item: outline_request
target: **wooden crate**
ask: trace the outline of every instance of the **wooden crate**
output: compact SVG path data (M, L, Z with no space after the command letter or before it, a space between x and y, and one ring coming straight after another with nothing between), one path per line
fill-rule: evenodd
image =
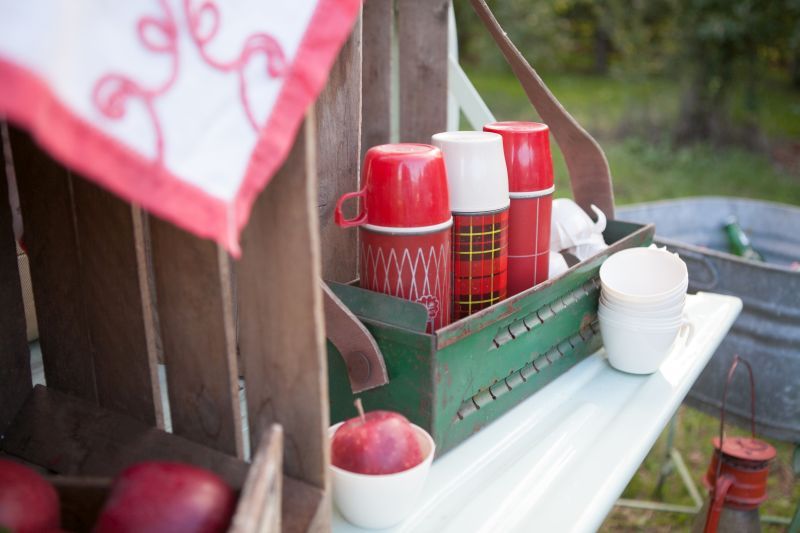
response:
M102 492L91 478L111 478L131 463L146 460L176 460L196 464L216 472L242 494L232 531L261 531L303 531L325 527L329 519L326 440L328 420L318 258L313 190L313 124L303 127L292 153L267 192L260 197L242 241L246 257L236 265L236 282L242 291L236 324L233 291L233 264L223 250L148 215L72 174L43 153L24 132L11 128L10 135L38 318L39 340L47 386L33 388L9 202L0 202L0 375L0 451L76 481L59 480L62 497ZM298 244L285 256L268 253L270 242L287 236ZM256 385L245 388L248 432L244 431L240 400L240 381ZM166 382L172 433L166 433L161 388ZM245 435L249 435L255 458L252 468L244 461ZM96 509L90 509L80 518L71 517L71 527L80 531ZM0 198L7 198L5 174L0 179ZM311 257L300 268L291 257ZM158 379L160 359L167 379ZM285 429L287 449L284 459L282 446ZM237 358L236 325L241 349Z
M0 175L0 431L0 451L57 474L62 498L98 503L111 477L133 461L158 458L190 461L215 471L248 496L247 482L269 470L244 462L247 444L256 451L265 435L271 451L279 437L269 429L278 423L283 431L281 524L284 531L328 530L330 522L329 453L326 435L329 419L326 353L320 278L345 282L357 277L357 234L333 225L334 202L344 192L358 189L360 159L368 146L393 141L429 142L431 134L446 129L448 0L370 0L347 41L314 108L309 112L286 162L256 203L242 238L243 259L234 263L217 245L192 236L97 187L50 159L25 132L11 128L10 134L47 387L32 389L26 328L5 177ZM172 432L167 433L159 370L164 372ZM390 58L392 33L397 37L399 54ZM397 105L398 124L391 126L391 106ZM398 89L391 89L391 71L398 71ZM92 517L91 506L74 516ZM240 405L240 382L244 387L244 411Z

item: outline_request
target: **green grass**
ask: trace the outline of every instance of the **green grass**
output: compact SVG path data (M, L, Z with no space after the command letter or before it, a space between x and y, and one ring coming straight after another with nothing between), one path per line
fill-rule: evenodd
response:
M702 494L706 493L702 480L709 463L712 449L711 440L719 432L719 419L684 406L679 409L674 446L680 451L696 485ZM778 456L771 465L768 483L768 499L761 507L761 515L791 517L800 499L800 485L794 478L791 467L793 444L765 439L777 448ZM641 510L617 507L609 515L601 528L602 532L621 531L683 531L689 529L694 519L692 515ZM665 430L623 493L623 497L644 500L655 500L653 493L666 453L667 436ZM661 501L691 506L693 502L676 472L672 472L664 483ZM784 526L772 524L762 524L762 530L767 533L784 531ZM749 435L746 431L731 426L726 433L731 435Z
M543 78L557 97L585 128L599 140L607 155L612 173L617 203L622 204L699 195L728 195L762 199L800 205L800 163L795 173L777 168L768 154L732 147L716 148L706 145L675 149L669 144L670 132L677 120L680 87L674 81L659 79L624 80L568 74L544 74ZM800 148L800 95L770 81L759 91L760 107L755 116L761 129L768 137ZM701 479L710 459L712 438L718 430L718 419L682 406L674 445L682 454L701 492L705 494ZM498 120L531 120L537 117L512 74L474 72L467 69L468 74ZM800 487L791 471L792 444L773 442L779 456L772 466L769 482L769 499L762 507L762 513L790 517L800 500ZM602 531L687 531L691 525L693 516L629 509L615 508L602 527ZM666 430L624 492L626 498L651 499L666 452ZM663 501L688 505L693 504L677 473L668 477L662 492ZM554 146L554 164L558 196L570 196L568 176L561 152ZM733 119L743 120L747 116L741 90L737 89L734 96ZM783 531L784 527L763 524L765 532ZM729 433L743 433L733 428Z
M664 80L644 80L626 81L590 76L542 75L552 91L581 124L600 141L607 155L612 173L615 193L619 204L701 195L728 195L762 199L800 205L800 176L777 168L767 154L734 147L716 148L706 145L675 149L669 143L669 133L676 120L679 93L677 83ZM497 118L503 120L536 119L536 115L513 75L467 72ZM800 139L800 94L777 90L762 98L764 110L760 115L767 124L763 129L781 139ZM568 176L561 152L554 146L553 154L556 174L557 195L569 196Z

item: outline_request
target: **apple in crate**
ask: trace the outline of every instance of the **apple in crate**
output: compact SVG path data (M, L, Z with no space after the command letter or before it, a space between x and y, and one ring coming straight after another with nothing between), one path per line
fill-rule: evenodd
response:
M391 474L408 470L421 463L424 457L416 431L412 425L403 415L394 412L377 410L365 414L359 398L356 403L360 415L347 421L336 430L331 443L332 464L337 467L354 473L373 475Z
M95 527L95 533L123 533L134 532L165 533L170 532L193 533L214 533L226 531L235 506L235 495L231 488L220 478L207 470L186 464L166 462L142 462L126 469L115 479L109 496Z
M16 462L0 459L0 531L8 530L17 533L39 532L43 531L58 530L60 521L60 509L58 495L54 487L35 471Z

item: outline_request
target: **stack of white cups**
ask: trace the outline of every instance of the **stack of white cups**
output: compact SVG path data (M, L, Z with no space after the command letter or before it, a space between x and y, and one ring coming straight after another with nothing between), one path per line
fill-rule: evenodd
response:
M636 374L649 374L657 371L678 337L685 344L691 335L693 329L683 313L688 283L688 272L685 264L678 256L663 249L652 247L627 249L612 255L600 268L601 291L598 314L603 340L610 364L618 370Z

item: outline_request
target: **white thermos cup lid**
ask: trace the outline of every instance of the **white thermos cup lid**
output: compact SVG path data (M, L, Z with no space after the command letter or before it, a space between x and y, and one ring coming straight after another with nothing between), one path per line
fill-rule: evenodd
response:
M478 131L453 131L438 133L432 136L432 144L441 149L444 157L450 196L451 210L455 213L477 213L503 210L510 205L508 179L502 137L497 133Z

